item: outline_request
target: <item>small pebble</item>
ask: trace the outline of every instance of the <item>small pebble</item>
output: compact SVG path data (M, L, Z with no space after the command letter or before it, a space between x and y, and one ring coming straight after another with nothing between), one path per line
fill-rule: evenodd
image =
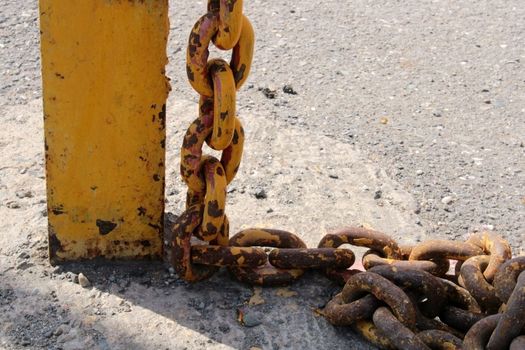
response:
M19 190L15 192L15 194L18 198L22 199L23 198L31 198L33 197L33 193L31 191L27 190Z
M24 261L22 262L16 266L16 269L19 270L25 270L29 268L34 266L34 264L27 261Z
M78 277L78 281L79 285L83 287L83 288L87 288L91 286L91 282L89 280L83 273L79 273Z
M425 173L421 170L417 170L416 173L416 175L421 175Z
M273 89L266 87L264 88L259 88L259 92L260 90L266 98L271 99L275 99L277 95L277 91Z
M255 197L255 198L259 199L263 199L267 198L267 195L264 189L260 188L257 188L254 193Z
M14 201L10 201L6 203L6 207L10 209L16 209L20 208L20 204L18 202Z
M446 205L448 205L454 202L455 201L454 197L450 196L446 196L442 198L441 202Z
M297 93L293 88L291 85L284 85L283 90L283 92L288 94L297 95Z
M56 336L59 336L70 331L70 326L66 324L61 324L63 325L58 326L54 332L55 337Z
M31 256L26 252L21 252L18 256L19 259L27 259Z
M259 325L262 324L262 314L255 312L248 311L244 313L242 322L245 327L254 327Z

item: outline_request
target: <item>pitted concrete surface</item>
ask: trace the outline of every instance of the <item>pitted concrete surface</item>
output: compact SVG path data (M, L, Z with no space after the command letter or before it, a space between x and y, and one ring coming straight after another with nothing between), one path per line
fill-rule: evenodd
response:
M343 225L366 225L389 233L402 242L413 242L427 238L463 239L470 231L493 228L509 240L515 254L525 254L525 128L524 71L525 9L520 0L459 2L409 0L402 2L386 0L274 2L255 0L245 2L245 11L255 27L257 41L251 76L238 95L238 112L247 132L246 148L240 172L229 189L227 212L232 223L231 233L249 226L278 227L297 233L312 247L329 229ZM236 282L224 271L209 281L190 286L181 281L161 263L107 265L81 264L52 268L47 264L45 204L39 51L38 10L36 1L5 1L0 8L0 349L154 349L249 348L368 349L368 345L354 336L348 328L334 328L315 312L340 288L318 274L310 274L286 289L256 289ZM196 115L196 96L185 76L185 48L189 31L206 6L205 1L183 2L170 1L169 75L173 89L169 98L166 210L176 216L181 212L185 189L178 175L178 149L185 129ZM79 273L86 275L92 286L84 289L77 283ZM252 328L238 324L238 309L243 312ZM284 85L290 85L297 94L284 93Z

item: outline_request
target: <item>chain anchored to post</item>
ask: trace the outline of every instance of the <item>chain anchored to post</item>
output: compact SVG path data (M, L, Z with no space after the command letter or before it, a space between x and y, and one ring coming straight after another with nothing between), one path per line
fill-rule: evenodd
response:
M187 74L192 87L200 94L199 115L185 133L181 151L181 176L188 187L185 210L173 225L173 264L180 277L191 283L208 278L222 266L226 266L240 281L264 286L288 284L300 278L307 268L321 270L330 278L345 287L320 312L334 325L350 327L377 346L388 349L523 349L525 342L525 257L513 258L508 243L495 233L474 234L465 242L432 240L413 246L401 246L388 235L373 230L353 227L338 230L323 237L317 248L309 249L297 235L281 230L256 228L244 230L229 238L229 220L225 214L226 188L238 171L243 151L244 131L236 110L236 92L245 81L250 71L254 45L254 32L250 21L242 14L242 0L210 0L206 12L192 28L187 51ZM345 244L369 248L361 260L366 271L352 269L355 259L352 250L339 247ZM220 59L208 59L211 42L219 49L233 51L230 63ZM204 142L214 150L223 151L220 160L202 153ZM456 262L455 271L450 272L451 261ZM275 247L268 255L263 247Z

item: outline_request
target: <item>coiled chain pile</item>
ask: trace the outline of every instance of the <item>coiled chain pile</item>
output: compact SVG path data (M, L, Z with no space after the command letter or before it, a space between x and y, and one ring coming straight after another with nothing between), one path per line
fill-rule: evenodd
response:
M382 349L525 349L525 256L512 258L509 244L494 233L486 232L472 235L466 242L432 240L410 247L404 247L385 234L365 228L346 228L326 235L315 249L308 248L300 238L286 231L256 228L244 230L229 238L229 223L225 211L226 189L237 173L243 152L244 131L235 110L236 92L245 81L250 71L254 44L254 32L250 21L242 14L242 0L209 0L206 13L192 28L187 51L187 76L193 88L200 94L199 115L186 132L181 151L181 175L188 187L185 211L178 217L173 228L173 265L181 278L193 283L208 278L222 266L226 266L237 279L247 283L268 286L288 284L298 279L306 269L318 269L345 287L321 311L333 325L348 326ZM366 271L351 269L356 257L350 249L338 248L344 244L369 247L361 262ZM210 42L221 50L232 50L230 63L220 59L208 59ZM214 150L222 151L221 159L202 154L204 142ZM263 247L275 247L268 255ZM450 269L451 261L455 263L455 269Z

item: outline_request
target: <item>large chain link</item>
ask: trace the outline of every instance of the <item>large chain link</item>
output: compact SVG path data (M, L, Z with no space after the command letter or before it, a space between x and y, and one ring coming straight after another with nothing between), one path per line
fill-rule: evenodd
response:
M181 151L181 175L188 188L185 211L178 218L173 227L173 264L180 277L192 283L208 278L222 266L227 266L236 278L245 283L268 286L289 284L302 276L306 269L322 270L329 278L345 287L321 311L330 322L339 326L352 326L354 330L379 347L389 349L523 349L525 342L525 257L513 258L508 243L495 233L474 234L465 242L430 240L414 246L402 246L386 234L368 229L351 227L338 230L324 236L317 247L310 250L298 236L282 230L255 228L244 230L229 238L229 220L225 214L226 188L236 175L243 154L244 130L236 112L236 92L246 80L250 70L254 45L254 32L250 22L242 13L243 0L209 0L206 14L198 20L191 31L187 52L187 74L192 87L200 94L199 115L185 133ZM355 259L352 250L340 247L344 244L369 248L362 258L363 271L352 269ZM209 59L209 45L213 42L218 49L233 50L230 63L220 59ZM222 152L220 159L202 153L203 144ZM263 247L275 247L268 254Z

